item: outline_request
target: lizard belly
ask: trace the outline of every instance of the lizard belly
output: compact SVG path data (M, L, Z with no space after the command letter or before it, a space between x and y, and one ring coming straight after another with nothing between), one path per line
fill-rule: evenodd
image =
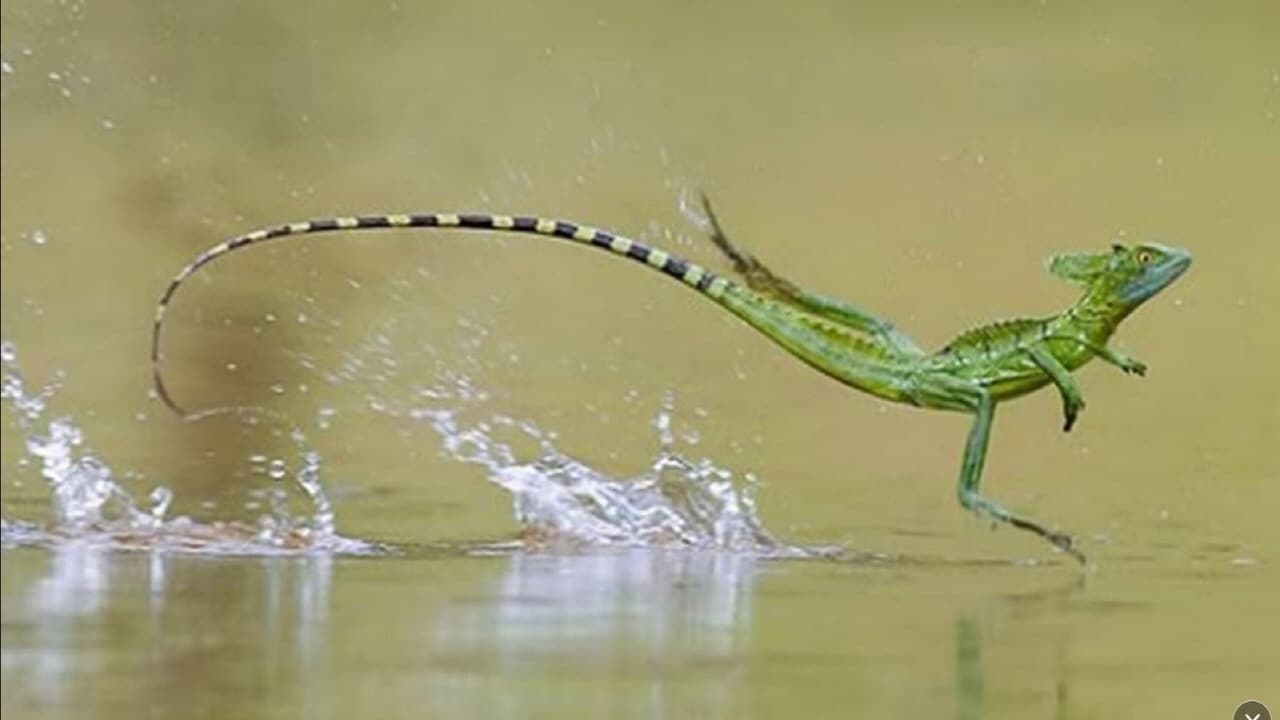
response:
M968 376L986 388L993 398L1000 400L1016 398L1036 391L1052 383L1052 378L1037 365L1028 354L1019 350L1004 356L985 358L986 362L977 363ZM1051 354L1069 371L1074 371L1086 363L1091 356L1087 349L1075 342L1051 340L1045 343Z
M1050 378L1042 372L1038 371L1006 377L996 378L984 383L989 393L996 399L1012 399L1035 391L1051 383Z
M1026 356L1019 356L1016 366L994 371L980 381L996 399L1012 399L1038 390L1052 383L1052 379ZM1051 353L1069 371L1073 372L1085 364L1092 357L1087 351L1074 343L1065 343L1051 342L1049 346Z

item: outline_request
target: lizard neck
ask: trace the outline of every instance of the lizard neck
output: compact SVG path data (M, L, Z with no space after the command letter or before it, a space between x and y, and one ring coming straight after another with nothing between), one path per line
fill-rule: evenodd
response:
M1065 314L1065 318L1084 335L1097 342L1105 342L1114 332L1121 322L1132 312L1133 308L1117 300L1112 293L1103 289L1095 288L1086 292Z

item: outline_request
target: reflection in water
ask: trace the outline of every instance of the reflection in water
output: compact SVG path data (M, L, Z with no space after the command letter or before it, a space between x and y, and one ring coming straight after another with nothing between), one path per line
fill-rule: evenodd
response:
M43 706L55 704L59 693L66 691L74 660L74 619L83 616L91 616L100 611L108 595L109 581L102 551L89 547L65 547L53 553L49 573L29 588L26 602L35 620L33 630L35 636L29 646L21 650L11 649L6 643L3 655L6 672L12 666L16 669L25 668L26 679L21 685Z
M982 659L982 627L974 616L962 614L956 618L955 637L956 689L956 717L960 720L976 720L985 716L983 711L985 686Z
M752 626L751 599L758 560L748 555L707 552L632 550L587 555L511 554L496 566L489 559L463 555L390 559L345 565L350 592L333 598L334 557L204 558L164 553L119 553L87 543L65 543L47 551L16 551L5 560L17 573L39 569L20 595L5 597L5 626L24 628L20 636L7 631L3 657L7 707L74 716L86 700L108 692L104 713L139 707L179 711L193 707L220 708L231 716L268 698L301 708L304 716L333 714L335 686L407 688L407 697L384 702L427 706L444 717L531 715L572 705L593 716L681 717L683 708L698 707L711 717L729 716L747 669L746 638ZM355 580L371 573L399 578L381 618L366 611L370 585ZM374 648L398 660L375 671L361 660ZM423 583L423 576L439 572L444 584ZM414 638L416 627L430 628L426 638Z
M619 554L574 556L513 554L499 594L502 600L495 608L496 632L505 653L569 636L592 637L607 635L641 638L656 655L678 639L699 638L700 649L719 655L731 650L733 627L749 613L749 597L744 587L756 562L749 556L720 553L663 553L638 550Z
M504 576L494 580L483 601L454 602L436 618L434 636L442 672L432 673L431 700L442 715L473 716L529 715L571 706L597 717L619 716L678 717L677 708L701 707L703 716L723 717L730 708L746 666L744 647L751 623L752 580L759 561L748 555L712 552L634 550L592 555L511 555ZM513 708L512 693L491 693L480 678L497 674L508 683L531 686ZM648 680L619 688L612 680L620 673ZM555 690L573 684L574 702L567 706Z
M37 554L27 551L5 557L6 565L28 570L35 559L46 572L26 585L23 595L5 597L6 640L2 652L7 708L25 709L53 716L77 716L83 712L86 698L103 698L97 707L110 716L112 702L122 707L188 708L202 695L219 695L218 685L242 682L250 688L291 687L294 679L318 673L327 657L331 558L323 554L298 558L275 557L221 562L160 552L130 554L110 551L92 542L65 542Z
M220 717L257 716L264 706L289 709L287 717L359 716L358 710L411 708L431 717L556 717L571 709L582 717L739 717L757 701L794 705L802 717L809 698L778 698L791 681L805 677L815 703L848 702L851 709L915 708L933 717L982 718L1018 710L1019 716L1069 717L1070 624L1065 624L1078 584L1031 592L991 589L938 616L916 601L949 580L927 572L904 583L870 568L861 595L821 616L805 616L818 594L833 587L831 571L848 565L764 560L743 554L639 549L576 555L516 553L495 558L453 553L358 559L336 557L208 558L177 554L111 552L88 544L65 543L54 550L14 550L6 555L6 583L3 661L6 715L77 716L91 699L106 717L136 717L140 707L161 717L179 717L198 707ZM900 696L906 686L928 693L921 698ZM800 640L779 650L778 635Z
M1005 594L984 601L980 606L968 608L956 615L954 626L955 717L959 720L976 720L987 716L988 699L986 670L987 664L984 660L984 635L990 626L1005 622L1006 616L1015 616L1023 619L1039 617L1060 618L1066 610L1070 599L1084 588L1084 575L1068 583L1042 590ZM1052 644L1056 645L1053 689L1043 688L1036 694L1053 698L1055 712L1052 717L1068 717L1069 679L1067 669L1067 651L1069 626L1059 624L1053 628ZM1041 655L1043 649L1038 642L1034 654Z

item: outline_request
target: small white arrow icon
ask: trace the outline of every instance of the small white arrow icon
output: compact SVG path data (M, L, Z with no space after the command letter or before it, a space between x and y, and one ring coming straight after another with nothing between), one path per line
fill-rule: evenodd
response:
M1262 716L1262 712L1255 715L1251 715L1244 713L1245 720L1261 720Z

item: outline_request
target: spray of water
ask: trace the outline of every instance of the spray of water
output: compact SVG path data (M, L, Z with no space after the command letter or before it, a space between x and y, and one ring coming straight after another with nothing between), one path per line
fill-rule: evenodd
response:
M655 419L661 449L643 473L628 477L614 477L560 451L551 436L532 423L502 416L466 423L460 410L424 408L411 411L410 416L428 423L440 436L445 454L457 460L477 464L486 469L489 480L512 495L514 517L521 529L521 542L527 547L680 547L693 549L734 551L769 556L807 555L809 551L779 543L765 528L759 518L754 498L757 485L751 477L738 484L732 472L721 468L708 459L688 460L675 451L671 423L673 411L669 398ZM519 460L513 443L498 439L511 431L537 448L532 459Z
M490 481L510 494L520 533L516 542L478 544L461 549L478 552L524 548L557 549L655 547L729 551L767 557L805 557L829 551L796 547L778 541L763 525L754 500L758 484L750 474L740 478L708 458L690 459L678 452L672 426L675 403L667 396L653 422L660 450L638 475L614 477L558 449L554 436L532 423L502 415L470 420L488 397L466 374L444 369L435 376L439 384L414 395L425 406L409 407L388 400L370 404L374 410L424 423L439 436L443 453L454 460L482 465ZM37 462L49 489L53 520L46 524L4 519L1 536L4 547L73 541L126 549L155 549L216 554L377 553L396 549L343 537L336 532L334 511L321 483L321 459L298 429L291 434L300 459L291 479L309 501L311 513L297 516L289 511L289 491L283 482L253 493L252 506L265 505L267 510L254 524L237 521L198 522L187 517L169 517L173 493L163 486L152 490L146 504L139 504L118 482L111 468L87 447L80 429L68 418L58 418L41 425L56 386L29 391L19 369L14 345L3 343L3 397L27 439L28 457ZM279 482L291 475L286 460L255 456L248 459L255 469ZM322 409L315 422L327 428L335 411ZM516 447L533 446L522 458ZM385 344L375 343L377 352L386 352Z
M157 549L180 552L265 555L313 552L376 553L378 547L342 537L335 532L333 511L319 480L320 457L314 452L302 450L300 467L293 479L311 501L313 514L301 516L290 515L281 492L273 492L270 512L259 517L255 524L235 521L201 523L184 516L168 517L174 493L162 485L150 491L147 504L141 507L116 478L111 468L86 446L81 429L65 416L40 424L58 385L51 385L29 392L18 365L16 347L9 341L0 342L0 360L3 364L3 401L15 414L18 429L26 436L27 462L35 460L48 487L52 518L48 524L4 518L0 524L0 545L6 548L23 545L54 545L68 542L122 549ZM304 438L295 434L294 441L301 446Z

